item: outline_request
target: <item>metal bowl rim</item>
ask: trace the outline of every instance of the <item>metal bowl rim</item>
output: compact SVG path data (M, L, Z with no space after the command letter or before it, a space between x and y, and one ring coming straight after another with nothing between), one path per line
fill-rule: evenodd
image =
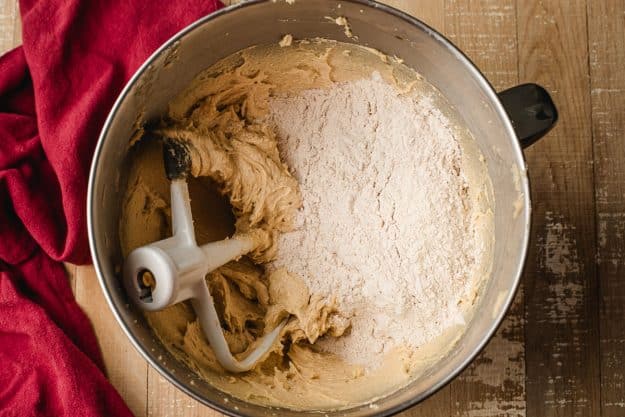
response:
M524 155L508 116L493 87L473 62L449 40L437 31L420 20L393 7L370 0L341 0L346 3L353 3L364 7L378 9L410 24L418 30L423 31L452 53L457 60L469 70L487 94L504 124L509 137L513 143L514 157L519 167L521 191L523 195L525 228L522 238L522 252L517 265L514 280L497 316L493 318L490 328L485 332L481 342L445 377L425 391L409 400L383 410L373 409L364 416L389 416L405 410L429 397L450 382L471 363L483 349L499 327L511 305L518 288L527 256L531 221L531 204L529 183ZM189 389L144 350L137 339L122 318L119 307L114 302L107 286L98 255L94 233L94 193L96 173L99 167L99 159L105 145L105 137L121 105L135 84L158 57L183 37L204 24L225 14L271 0L249 0L241 3L222 8L193 22L174 35L164 43L140 66L129 80L117 98L106 119L99 136L92 161L89 177L87 199L87 220L89 245L94 267L105 298L116 320L134 347L152 367L156 369L163 377L179 389L203 404L230 416L237 417L243 415L218 403L210 401ZM348 413L349 409L339 410Z

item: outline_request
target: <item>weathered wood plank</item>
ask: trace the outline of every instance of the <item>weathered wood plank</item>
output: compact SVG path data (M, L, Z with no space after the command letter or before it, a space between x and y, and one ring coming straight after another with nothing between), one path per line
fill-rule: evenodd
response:
M16 0L0 0L0 55L16 46L21 39L15 39L15 29L16 25L19 20L19 12Z
M95 271L92 266L80 266L76 268L75 287L75 295L78 302L92 322L94 329L99 341L109 379L136 416L146 416L147 382L147 364L131 344L129 340L123 332L114 317L107 304L97 279Z
M512 307L498 331L485 349L471 365L451 384L452 408L454 416L525 416L525 398L524 319L523 289L521 287ZM447 0L446 32L450 39L468 55L484 73L497 89L504 89L518 83L516 12L514 0L481 0L476 2Z
M625 415L625 282L625 181L625 147L622 142L625 135L625 0L593 0L588 2L588 13L592 116L592 127L594 148L595 198L598 234L598 275L600 282L600 303L601 395L601 416L606 417L620 417Z
M382 3L385 3L417 18L440 32L444 32L445 28L445 0L381 0Z
M537 82L545 86L552 93L560 111L560 123L548 137L526 150L531 181L533 202L533 233L525 277L527 400L527 415L531 417L566 416L598 416L600 405L597 285L595 261L595 237L593 175L587 40L586 2L581 0L526 1L517 2L520 80Z
M22 43L22 29L21 20L19 14L19 8L16 0L15 2L16 12L16 18L14 26L13 35L13 45L16 46Z

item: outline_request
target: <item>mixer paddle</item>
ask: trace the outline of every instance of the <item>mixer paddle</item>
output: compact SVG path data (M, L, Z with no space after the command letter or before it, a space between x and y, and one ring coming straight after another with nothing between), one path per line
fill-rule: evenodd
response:
M172 236L133 250L125 260L123 275L125 285L129 295L138 306L148 311L157 311L182 301L189 300L200 322L201 327L220 364L227 370L233 372L244 372L251 369L270 350L286 323L286 319L259 341L258 346L241 361L237 360L232 354L225 339L213 300L205 280L206 274L254 249L254 242L248 237L235 237L198 246L196 242L187 183L186 179L191 165L188 149L184 143L166 138L163 145L165 172L170 183L172 222Z

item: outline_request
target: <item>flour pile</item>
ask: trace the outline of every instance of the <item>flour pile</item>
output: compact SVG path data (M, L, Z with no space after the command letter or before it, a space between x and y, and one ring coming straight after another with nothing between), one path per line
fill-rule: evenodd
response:
M336 354L348 362L369 365L377 363L381 355L401 346L415 349L431 341L452 325L463 323L462 303L470 302L475 286L474 280L482 249L472 219L474 209L468 194L468 180L461 169L462 149L449 120L438 109L428 94L401 95L375 72L370 78L336 84L333 88L308 90L295 95L281 95L270 99L267 120L275 125L282 159L289 167L299 183L304 205L299 212L295 231L279 235L277 258L268 266L271 271L282 267L302 278L313 294L337 298L339 309L351 317L351 331L342 338L321 339L318 343L323 349Z

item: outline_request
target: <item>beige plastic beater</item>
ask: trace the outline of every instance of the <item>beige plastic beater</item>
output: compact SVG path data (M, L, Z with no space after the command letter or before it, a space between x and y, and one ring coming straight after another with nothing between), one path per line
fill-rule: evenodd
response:
M251 369L267 353L278 337L287 320L282 321L276 328L262 337L256 349L241 361L237 360L230 351L222 330L216 309L205 279L207 273L253 250L255 245L249 238L235 237L198 246L195 237L186 175L190 166L190 160L186 146L182 143L171 140L165 140L164 149L165 170L170 183L172 222L172 237L134 249L125 260L123 274L126 289L131 299L141 308L148 311L156 311L189 299L200 322L201 327L220 364L230 372L243 372Z

